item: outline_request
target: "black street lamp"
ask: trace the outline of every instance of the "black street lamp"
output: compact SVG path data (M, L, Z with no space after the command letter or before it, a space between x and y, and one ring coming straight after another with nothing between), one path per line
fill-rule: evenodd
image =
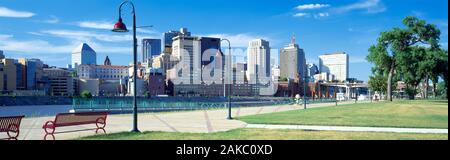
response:
M133 128L130 132L140 132L138 129L138 121L137 94L137 86L136 88L137 82L137 48L136 23L136 19L135 8L134 4L130 1L125 1L120 5L119 10L119 17L118 21L114 26L113 32L129 32L129 31L126 26L122 21L122 9L123 5L127 3L131 5L133 10L132 9L133 23L133 93Z
M233 77L231 73L228 78L229 78L228 80L229 84L228 91L228 115L227 119L230 120L232 119L231 110L232 106L231 108L231 99L233 83L230 81L231 77ZM229 67L229 72L232 73L231 55L231 42L227 39L223 39L220 41L227 41L228 43L229 55L229 59L230 63L228 64L231 65L227 67ZM225 77L223 73L223 78L225 78ZM225 84L225 79L224 80L224 86ZM226 58L225 59L226 61Z

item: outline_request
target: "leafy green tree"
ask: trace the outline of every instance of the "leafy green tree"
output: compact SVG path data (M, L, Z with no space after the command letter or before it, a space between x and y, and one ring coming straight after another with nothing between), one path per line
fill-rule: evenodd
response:
M387 76L384 76L380 74L377 74L377 75L369 77L368 86L369 84L369 89L383 93L386 93L387 91Z
M280 77L279 80L281 82L287 82L288 80L288 78L286 77Z
M93 97L91 93L88 91L84 91L81 93L81 97L84 98L85 98L89 99Z
M446 82L440 82L437 84L436 91L436 97L444 98L448 98L448 89L445 83Z
M427 46L433 50L439 49L439 42L440 30L435 25L427 24L424 20L420 20L414 17L408 16L403 20L403 24L407 27L405 29L399 28L393 28L392 30L381 33L377 44L370 47L369 50L369 54L366 59L376 66L372 69L379 73L387 73L387 84L386 88L388 100L392 102L392 81L396 73L397 74L401 74L407 85L416 87L422 78L421 74L423 73L417 71L419 68L421 61L425 59L426 48L423 46Z

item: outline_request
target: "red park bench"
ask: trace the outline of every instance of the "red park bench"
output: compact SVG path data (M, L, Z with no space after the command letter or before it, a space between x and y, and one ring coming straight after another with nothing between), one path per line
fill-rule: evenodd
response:
M61 127L63 127L85 125L95 124L96 126L95 131L97 134L99 130L101 130L105 133L106 133L105 129L106 125L106 120L108 113L106 112L85 112L81 113L63 113L57 114L54 121L48 121L44 124L42 128L44 129L45 133L44 140L47 140L47 136L51 135L54 141L56 139L55 138L54 134L58 134L55 132L56 128ZM92 129L86 129L84 130L68 131L71 132L90 130L94 130ZM57 132L60 133L68 133L67 131L65 132Z
M26 116L14 116L12 117L0 117L0 132L6 132L8 136L9 137L4 139L11 140L17 140L18 137L20 132L20 126L22 119Z

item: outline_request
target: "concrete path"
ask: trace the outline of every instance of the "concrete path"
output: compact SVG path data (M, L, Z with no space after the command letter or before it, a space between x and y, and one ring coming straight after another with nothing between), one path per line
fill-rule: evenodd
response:
M254 124L250 124L245 127L248 128L270 129L286 129L303 130L324 131L334 131L355 132L383 132L404 133L421 133L442 134L448 134L448 129L431 129L409 128L395 128L373 127L357 127L335 126L320 126L298 125L276 125Z
M220 109L216 110L205 110L178 112L160 113L140 113L138 121L139 128L141 132L150 131L179 132L198 133L208 133L226 131L235 129L248 127L259 128L280 128L293 129L316 130L358 131L385 132L392 132L435 133L448 133L448 130L409 129L357 127L343 127L321 126L279 126L257 125L249 125L244 122L235 120L227 120L227 109ZM55 119L51 116L49 117L25 118L22 122L19 140L42 140L45 134L42 126L46 121ZM303 105L283 105L281 106L269 106L245 108L233 108L232 113L233 117L279 112L303 109ZM126 132L131 130L132 122L132 114L125 115L110 115L107 120L107 125L106 129L107 133L111 133ZM55 135L57 140L64 140L77 138L86 136L95 135L95 130L87 130L89 131L72 132L57 134ZM95 128L95 125L80 126L57 128L57 132L64 132L76 130L83 130ZM307 108L326 107L335 107L335 103L324 103L320 104L310 104ZM346 104L351 104L355 102L340 102L339 105ZM0 139L7 135L0 133ZM360 103L368 103L366 102L357 102Z
M140 113L138 121L139 128L141 132L150 131L178 132L199 133L207 133L225 131L239 128L243 128L247 125L245 122L234 120L227 120L227 109L221 109L217 110L204 110L179 112L157 113ZM45 133L41 126L47 121L54 119L54 116L47 117L25 118L22 122L19 140L43 140ZM303 105L284 105L280 106L269 106L245 108L233 108L232 113L232 117L279 112L293 110L303 109ZM132 124L132 115L128 114L126 115L112 115L108 116L106 129L107 133L114 133L130 131ZM72 139L86 136L95 135L95 130L90 130L86 131L72 132L57 134L55 135L57 140L61 140ZM95 125L89 125L85 126L81 126L57 128L56 132L62 132L83 130L95 128ZM333 103L325 103L321 104L314 104L308 105L308 108L323 107L330 107L336 105ZM6 137L6 134L0 133L0 139ZM344 102L348 104L353 102Z

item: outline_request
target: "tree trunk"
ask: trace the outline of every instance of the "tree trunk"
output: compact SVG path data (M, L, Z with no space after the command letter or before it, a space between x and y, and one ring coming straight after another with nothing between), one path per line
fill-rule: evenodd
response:
M429 83L429 78L427 74L425 81L425 85L424 98L427 99L428 99L428 95Z
M390 68L390 69L387 82L387 93L388 101L392 101L392 82L394 71L394 64L392 64Z
M437 92L436 87L437 89L436 85L437 85L434 81L433 83L433 95L436 100L437 98Z

